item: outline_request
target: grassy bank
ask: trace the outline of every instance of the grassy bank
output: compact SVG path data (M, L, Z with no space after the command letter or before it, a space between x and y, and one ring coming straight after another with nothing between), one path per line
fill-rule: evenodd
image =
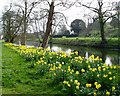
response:
M49 49L42 49L41 47L35 48L36 47L31 47L27 48L26 46L15 46L9 43L4 45L3 48L3 53L6 55L3 55L3 93L5 94L9 93L28 94L66 94L66 95L70 94L74 94L87 96L89 95L93 96L101 95L103 96L116 95L120 94L120 90L119 92L120 86L120 78L119 74L120 70L119 71L120 67L119 65L115 65L107 66L106 64L102 63L102 59L97 56L91 55L87 60L85 57L79 56L77 51L75 52L69 52L71 53L67 54L64 52L60 51L56 52L52 52L51 53ZM7 50L9 51L4 51Z
M100 38L96 38L90 37L92 38L88 37L84 38L86 37L82 38L83 37L69 38L64 37L62 38L53 38L52 42L56 44L73 45L71 46L83 46L98 47L103 47L102 45L101 44L101 39ZM118 43L120 43L118 39L119 38L107 38L108 43L104 46L104 47L108 48L120 48L120 44Z
M59 90L59 85L55 86L52 86L51 84L52 80L48 78L48 75L44 75L44 77L39 75L39 74L35 73L37 72L37 69L33 67L32 66L33 62L31 61L27 61L15 51L3 45L2 48L2 94L60 94L61 92Z

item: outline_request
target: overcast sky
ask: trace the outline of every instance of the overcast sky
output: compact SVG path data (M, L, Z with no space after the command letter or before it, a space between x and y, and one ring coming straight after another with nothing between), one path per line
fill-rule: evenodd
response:
M68 18L68 24L69 24L74 20L80 18L78 19L83 19L87 24L87 18L89 17L85 18L84 15L90 13L90 12L87 8L87 10L84 8L77 7L77 9L75 6L65 11L64 12L65 16L69 17ZM10 4L10 2L17 1L17 2L21 2L23 0L0 0L0 18L2 14L3 11L4 13L5 6ZM83 0L84 3L91 1L93 1L93 6L95 6L95 1L97 0ZM112 1L116 2L120 1L120 0L104 0L102 1L107 1L112 2ZM71 0L73 1L75 0Z

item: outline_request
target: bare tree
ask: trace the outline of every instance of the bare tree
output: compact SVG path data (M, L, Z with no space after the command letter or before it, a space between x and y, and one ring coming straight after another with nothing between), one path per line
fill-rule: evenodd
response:
M17 35L20 29L20 27L22 23L22 19L20 14L19 13L20 10L19 10L16 12L11 10L12 6L12 4L10 4L10 8L4 13L2 17L3 25L4 38L6 42L11 42L12 44Z
M39 39L39 46L41 42L41 37L43 40L43 38L45 31L47 20L48 12L47 12L43 10L38 11L40 10L32 12L33 14L33 15L30 22L34 33L37 35L37 39Z
M67 9L74 5L75 4L77 0L71 3L72 2L67 2L70 0L64 0L66 1L60 0L58 4L57 2L59 1L55 0L52 0L50 3L48 0L44 0L47 1L48 5L49 5L48 16L46 28L46 31L44 35L43 41L41 46L44 48L46 48L46 47L48 43L48 39L50 35L51 31L52 32L53 18L54 20L53 16L54 18L54 14L59 13L63 15L63 14L59 12L55 12L55 7L58 7L59 6L63 8L63 7ZM56 4L55 5L55 3L56 3ZM65 17L65 16L64 15L64 17Z
M82 6L87 8L96 13L98 17L97 20L98 18L100 26L101 38L101 44L103 44L103 45L107 43L105 36L105 32L104 28L105 24L108 20L109 19L115 15L117 14L112 14L113 7L112 4L111 4L108 2L104 2L104 0L92 0L94 1L92 1L87 4L83 4L82 1L80 1L77 3L81 6L80 7ZM93 7L92 4L94 2L96 1L97 2L96 6L94 5ZM106 3L107 6L105 6Z
M30 17L30 15L32 11L38 3L41 3L39 2L34 2L36 1L31 2L30 0L28 3L28 0L24 0L24 6L16 4L15 4L20 10L21 8L21 11L23 19L23 31L21 35L21 44L24 45L25 45L26 37L27 29L28 25L28 21L30 20L28 20Z

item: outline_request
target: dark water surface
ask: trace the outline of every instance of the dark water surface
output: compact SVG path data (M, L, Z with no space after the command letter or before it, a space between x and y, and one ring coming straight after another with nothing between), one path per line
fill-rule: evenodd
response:
M87 58L91 55L94 54L96 56L98 56L102 58L103 62L109 65L113 65L112 64L116 65L120 65L120 50L116 49L111 49L107 48L109 49L103 48L93 48L89 47L75 46L62 45L58 44L51 44L53 45L49 45L49 47L52 51L56 51L61 50L67 53L68 52L78 51L78 54L81 56L83 56Z

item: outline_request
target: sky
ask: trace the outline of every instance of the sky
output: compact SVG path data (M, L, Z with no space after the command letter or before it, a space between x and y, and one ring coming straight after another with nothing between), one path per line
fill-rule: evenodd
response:
M68 24L70 25L71 22L76 19L80 19L84 20L84 21L87 25L88 20L87 22L88 19L86 18L89 18L89 13L92 12L88 9L83 8L79 7L74 7L76 6L69 8L68 10L64 10L63 12L68 19ZM4 12L5 6L10 4L10 2L12 2L16 1L20 2L23 0L0 0L0 18L2 15L3 10ZM93 1L93 7L95 5L95 1L97 0L83 0L84 3L91 1ZM108 1L112 2L112 1L116 2L120 1L120 0L105 0L103 1ZM87 16L84 15L87 14ZM71 0L73 1L75 0Z

